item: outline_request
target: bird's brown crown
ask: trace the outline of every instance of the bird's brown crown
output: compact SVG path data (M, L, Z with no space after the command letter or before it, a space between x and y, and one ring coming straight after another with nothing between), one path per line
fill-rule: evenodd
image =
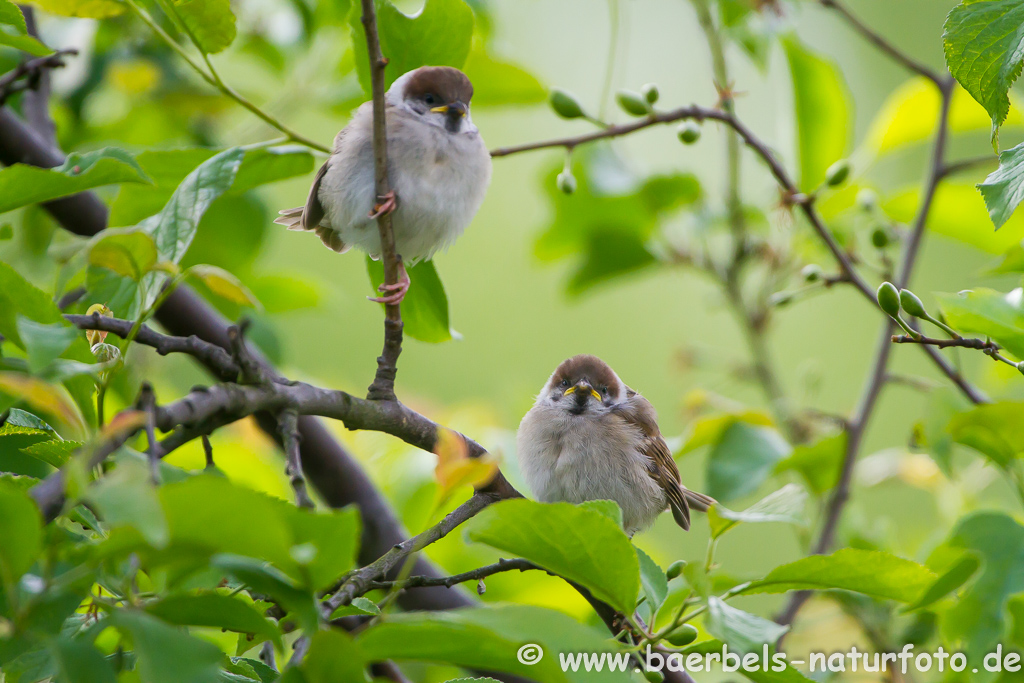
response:
M416 70L410 77L404 88L404 94L407 99L420 99L431 93L439 100L438 104L460 101L465 104L469 103L473 95L473 87L467 76L457 68L444 66L422 67Z
M552 381L555 385L564 380L568 380L569 384L573 385L582 379L587 380L594 387L607 386L613 393L617 390L619 382L615 373L606 363L596 356L585 354L581 354L568 359L561 363L555 371Z

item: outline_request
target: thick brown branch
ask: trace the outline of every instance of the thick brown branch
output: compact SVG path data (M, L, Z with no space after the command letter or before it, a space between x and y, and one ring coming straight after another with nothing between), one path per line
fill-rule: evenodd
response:
M942 79L937 73L925 65L909 57L872 29L862 22L837 0L819 0L820 4L835 11L841 15L848 24L864 38L898 63L910 71L930 80L941 87Z
M383 198L391 193L388 175L388 164L385 108L385 69L388 62L381 51L377 29L374 0L362 0L362 21L365 33L370 65L373 111L373 143L375 174L375 190L378 198ZM368 390L368 398L375 400L396 400L394 389L398 359L401 354L403 327L399 304L388 304L385 308L385 339L375 378ZM378 212L377 221L381 245L381 258L384 266L385 284L392 285L398 282L401 264L400 258L396 253L391 212Z

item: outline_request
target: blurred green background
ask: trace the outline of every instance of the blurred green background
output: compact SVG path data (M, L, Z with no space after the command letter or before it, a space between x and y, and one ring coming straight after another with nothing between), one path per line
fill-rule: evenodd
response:
M684 435L702 394L716 406L766 404L746 372L749 352L717 286L685 267L655 268L571 296L565 293L573 264L543 261L535 253L535 239L551 222L550 174L563 163L560 150L497 159L487 200L463 238L435 260L448 294L452 325L463 338L438 345L408 340L401 358L397 390L403 401L444 424L462 430L504 457L503 472L524 491L514 458L514 429L556 364L575 353L596 353L657 407L666 436ZM663 107L717 102L706 43L690 4L682 0L491 0L485 4L491 53L530 71L543 85L571 89L588 108L625 120L611 101L602 103L609 49L615 49L610 91L657 83ZM254 337L288 376L359 393L370 383L382 340L382 310L364 299L370 291L362 256L334 254L311 235L292 233L271 224L272 212L303 203L313 173L261 189L245 232L218 233L216 217L205 221L197 242L226 254L260 244L255 261L237 273L259 293L275 288L271 276L295 275L307 282L299 310L259 314ZM78 45L84 52L54 79L76 112L57 116L62 142L77 149L115 144L137 150L193 144L244 144L275 137L277 133L203 88L168 89L144 33L107 32L91 20L47 18L42 26L52 45ZM263 0L235 7L241 27L274 42L289 66L280 70L252 40L214 58L228 81L309 138L327 145L362 96L353 77L346 31L323 31L305 48L294 47L300 24L295 4ZM846 516L917 560L945 535L959 508L958 494L927 459L909 454L907 444L929 398L914 388L890 384L868 429L857 489ZM851 290L839 286L779 310L767 344L783 384L797 405L837 415L850 412L863 385L881 323L880 314ZM783 18L767 18L839 64L853 103L851 150L859 149L889 95L908 80L908 74L864 42L833 14L811 2L786 5ZM785 56L775 47L763 72L735 50L729 50L739 116L795 170L793 95ZM412 532L427 524L433 501L433 458L377 434L350 434L334 426L399 508ZM683 147L669 127L656 127L613 144L640 175L681 170L699 176L710 207L721 208L725 175L723 130L706 123L700 144ZM953 0L849 0L849 9L916 58L942 71L942 22ZM1005 291L1017 285L1011 277L980 274L995 256L944 236L928 235L913 285L922 298L981 284ZM591 125L560 120L540 101L512 106L473 106L473 118L491 148L587 132ZM219 466L241 479L287 498L282 462L257 430L242 424L214 435ZM787 527L742 526L720 547L719 559L732 575L751 576L802 555L800 532ZM912 145L873 164L855 165L855 178L886 198L920 183L928 145ZM586 612L558 581L531 575L493 577L487 594ZM771 230L808 229L780 208L777 186L758 159L743 153L743 189L746 203L765 209ZM702 557L708 535L703 522L686 535L664 518L637 542L664 564L678 557ZM206 378L184 360L159 358L138 350L143 373L155 373L160 399L169 400ZM0 243L0 259L17 259L41 283L56 277L27 228L12 242ZM936 208L936 220L975 220L961 229L992 232L980 197L972 191ZM1007 394L1010 372L977 353L960 358L965 372L984 386ZM430 549L451 571L466 568L491 555L452 538ZM892 371L942 383L918 349L897 346ZM954 158L991 152L986 127L953 138ZM1009 498L1004 483L976 472L980 508ZM702 452L680 459L684 484L699 489L705 484ZM175 462L202 464L197 445L174 456ZM1019 217L999 233L1010 244L1023 233ZM89 68L95 45L102 46L106 69ZM1018 141L1020 124L1003 131L1003 149ZM38 212L20 216L20 228L46 222ZM825 255L811 256L829 272L833 266ZM957 181L978 182L984 170ZM57 233L50 250L68 238ZM420 3L397 3L408 12Z

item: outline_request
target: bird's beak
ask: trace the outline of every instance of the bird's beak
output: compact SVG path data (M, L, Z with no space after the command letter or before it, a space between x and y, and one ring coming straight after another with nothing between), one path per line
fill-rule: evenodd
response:
M446 105L435 107L430 110L431 112L455 115L460 117L465 116L468 111L468 107L460 101L456 101Z
M601 395L585 381L581 381L574 386L566 389L563 395L566 396L580 392L581 397L587 394L594 397L598 402L602 401Z

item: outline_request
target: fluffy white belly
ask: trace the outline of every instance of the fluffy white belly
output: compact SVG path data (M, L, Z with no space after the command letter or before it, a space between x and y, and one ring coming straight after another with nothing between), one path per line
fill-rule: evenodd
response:
M640 434L634 430L609 428L601 422L586 416L571 416L562 410L539 407L533 408L522 421L517 438L517 452L523 474L537 499L544 502L566 501L573 503L602 499L615 501L623 511L623 527L630 534L649 526L668 505L663 492L647 472L647 458L636 449Z

